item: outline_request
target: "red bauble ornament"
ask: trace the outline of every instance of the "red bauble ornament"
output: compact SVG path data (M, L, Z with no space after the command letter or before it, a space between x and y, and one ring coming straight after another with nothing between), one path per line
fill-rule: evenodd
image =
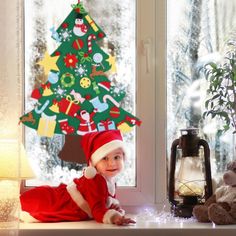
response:
M91 99L91 95L90 94L86 94L88 95L84 95L86 96L84 97L86 100L90 100Z
M58 51L57 51L53 54L56 56L60 56L62 54Z
M79 39L77 39L72 43L72 47L77 50L79 50L83 48L84 44L83 40Z
M103 38L105 36L104 33L100 32L98 34L98 38Z
M68 23L63 23L62 26L63 29L68 28Z
M111 108L110 111L110 116L114 118L118 118L120 115L120 109L117 107L115 106Z

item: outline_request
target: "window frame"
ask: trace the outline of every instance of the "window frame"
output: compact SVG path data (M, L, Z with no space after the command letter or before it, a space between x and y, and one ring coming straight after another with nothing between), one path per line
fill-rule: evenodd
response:
M166 84L165 80L166 76L166 26L166 1L159 1L151 0L147 1L137 0L137 77L137 116L141 118L143 123L141 127L137 129L137 187L119 188L117 192L118 197L123 205L133 208L136 206L162 207L166 204L167 192L167 169L166 146Z
M117 195L122 205L130 210L145 206L151 206L162 205L166 200L167 192L167 188L166 171L167 173L166 160L166 99L165 78L166 39L165 32L166 16L166 1L162 1L148 0L150 1L137 0L137 7L136 11L137 17L137 26L136 30L137 34L136 46L137 66L136 103L137 103L136 114L142 121L141 127L136 129L137 140L136 144L137 150L137 171L137 187L119 187L117 190ZM23 11L23 0L19 0L19 6L18 11ZM20 32L23 36L23 17L21 24ZM28 190L24 186L21 191ZM23 82L24 72L22 74L22 84ZM22 54L22 64L23 62L23 52Z

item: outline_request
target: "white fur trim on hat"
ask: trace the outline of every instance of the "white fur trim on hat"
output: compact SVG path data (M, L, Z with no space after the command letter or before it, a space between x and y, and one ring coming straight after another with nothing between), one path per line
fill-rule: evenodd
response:
M96 166L97 163L109 153L113 151L118 148L122 148L125 154L126 154L125 146L123 141L119 140L114 140L112 141L107 143L100 147L92 154L91 158L91 162L93 166Z

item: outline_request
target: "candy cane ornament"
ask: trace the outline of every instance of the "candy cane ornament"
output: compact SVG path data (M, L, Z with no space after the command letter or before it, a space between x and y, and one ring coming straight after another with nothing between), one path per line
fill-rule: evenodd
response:
M107 94L107 96L106 94L103 98L103 102L106 103L107 103L107 100L110 100L116 107L120 107L120 105L112 96Z
M93 34L92 34L88 36L88 53L92 53L92 40L96 40L96 36Z
M37 107L35 108L35 112L38 114L40 114L46 109L50 102L51 101L47 100L46 101L40 109Z

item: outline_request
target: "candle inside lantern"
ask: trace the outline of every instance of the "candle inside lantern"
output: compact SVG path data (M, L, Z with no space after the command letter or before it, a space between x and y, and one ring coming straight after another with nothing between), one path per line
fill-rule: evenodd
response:
M177 174L176 179L176 191L179 196L199 196L199 197L203 196L204 192L204 188L205 182L203 172L202 163L201 159L194 157L185 157L180 159L179 163L177 165L179 164L179 167L176 173Z

